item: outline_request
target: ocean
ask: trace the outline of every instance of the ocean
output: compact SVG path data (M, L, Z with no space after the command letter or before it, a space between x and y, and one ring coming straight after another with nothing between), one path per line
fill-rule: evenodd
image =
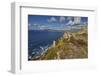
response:
M54 40L56 41L57 40L61 37L62 37L64 32L53 31L41 30L28 30L28 60L32 60L30 59L32 58L36 59L35 58L40 56L40 55L44 53L42 52L46 52L45 49L46 49L52 45Z

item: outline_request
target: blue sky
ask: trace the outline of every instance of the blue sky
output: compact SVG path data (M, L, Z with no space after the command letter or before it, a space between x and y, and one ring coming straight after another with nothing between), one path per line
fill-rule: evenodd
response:
M59 30L67 28L67 26L71 26L72 25L74 21L73 22L74 18L73 16L53 16L39 15L28 15L28 24L29 30L38 30L42 29L40 30L47 29L52 29ZM81 17L80 16L82 25L84 23L88 23L88 18L86 17Z

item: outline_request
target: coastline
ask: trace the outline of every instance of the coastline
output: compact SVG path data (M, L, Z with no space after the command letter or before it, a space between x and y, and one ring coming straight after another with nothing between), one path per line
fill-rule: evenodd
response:
M62 37L61 37L57 40L56 41L54 40L51 45L47 47L48 48L42 47L45 48L43 52L42 51L41 55L36 57L37 58L33 58L30 60L44 60L59 59L73 59L78 58L76 59L81 58L88 58L87 42L87 27L83 27L80 31L74 32L70 32L66 31L64 32ZM65 47L66 50L64 50ZM79 51L76 51L77 50Z

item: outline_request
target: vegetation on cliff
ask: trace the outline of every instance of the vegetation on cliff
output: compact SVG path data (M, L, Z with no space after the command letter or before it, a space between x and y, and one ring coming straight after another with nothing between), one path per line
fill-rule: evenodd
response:
M65 32L63 37L56 41L55 43L55 47L53 47L49 48L46 54L40 57L40 60L44 60L57 59L74 59L78 58L76 59L81 58L88 58L88 43L87 45L88 41L87 28L85 27L86 28L82 28L80 31L76 32Z

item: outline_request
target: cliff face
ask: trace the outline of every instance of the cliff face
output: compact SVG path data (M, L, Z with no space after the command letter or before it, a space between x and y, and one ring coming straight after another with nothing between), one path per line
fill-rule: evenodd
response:
M40 60L44 60L55 59L73 59L84 58L88 58L88 41L86 40L88 40L87 36L88 38L87 29L86 27L85 27L80 30L82 31L76 32L65 32L62 38L61 38L57 41L55 43L55 47L53 47L49 48L46 54L40 58Z

